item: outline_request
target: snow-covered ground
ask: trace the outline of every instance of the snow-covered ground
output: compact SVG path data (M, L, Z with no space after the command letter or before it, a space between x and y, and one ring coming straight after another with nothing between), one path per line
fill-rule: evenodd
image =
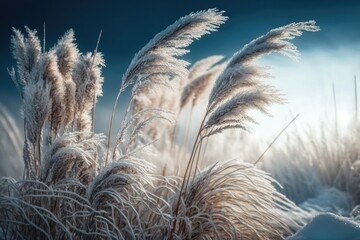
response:
M323 213L318 215L314 218L304 227L291 237L287 240L360 240L360 224L353 221L348 218L341 217L331 213Z

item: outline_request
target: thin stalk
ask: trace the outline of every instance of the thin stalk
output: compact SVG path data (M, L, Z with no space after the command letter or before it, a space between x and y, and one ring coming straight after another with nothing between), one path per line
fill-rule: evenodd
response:
M71 132L74 132L75 130L75 122L76 114L74 114L74 118L71 124Z
M170 152L176 154L175 150L176 151L176 149L175 149L176 143L175 145L176 139L176 134L178 126L178 123L177 120L172 130L171 135L171 139ZM176 119L178 119L178 115L179 116L178 114Z
M170 152L174 154L175 156L174 155L175 160L177 158L176 153L176 134L178 127L178 120L177 120L171 134L171 139ZM181 115L181 111L180 109L177 113L177 115L176 119L179 119L180 113Z
M195 178L198 166L198 164L201 154L202 143L203 137L202 137L199 142L198 147L196 151L197 152L196 163L194 170L193 177L194 180ZM188 183L184 186L186 186L184 193L186 192L189 180L190 180L190 175L187 182ZM181 225L182 231L185 227L185 223L183 221L182 227ZM207 145L208 139L208 137L205 145L205 149L203 150L205 150ZM192 203L192 201L191 201L187 204L191 205ZM189 168L192 169L192 166ZM193 160L192 164L194 162ZM190 173L189 176L191 173L190 171Z
M46 49L45 51L45 46L46 40L45 42L46 38L46 26L44 21L43 26L43 53L45 53Z
M41 165L41 147L40 140L37 145L38 157L38 165L36 169L36 175L38 176Z
M53 136L53 128L52 121L50 121L49 126L49 143L52 144Z
M332 83L333 96L334 106L335 122L335 135L338 136L338 119L337 108L336 97L336 93L334 83L333 81Z
M39 163L39 167L41 166L42 150L43 134L43 130L40 131L38 146L38 153Z
M190 176L193 168L195 157L198 152L198 149L201 148L201 143L202 139L199 140L195 143L196 145L193 156L192 155L191 163L189 169L188 176L184 176L184 177L186 181L185 185L184 194L187 190L187 187L189 183L190 179Z
M354 75L354 85L355 101L355 122L357 122L358 112L358 103L357 88L357 82L356 75Z
M110 148L110 142L112 131L113 122L115 115L115 114L117 103L121 94L125 89L124 87L123 89L123 84L121 84L121 86L116 98L115 102L112 109L112 113L109 126L108 136L107 147L107 151L105 161L105 166L107 165L109 156Z
M185 186L183 193L185 194L190 181L191 176L191 172L193 168L195 157L199 153L201 152L202 138L200 138L200 140L197 138L195 143L194 146L191 157L190 156L190 161L188 165L185 173L183 182L182 187ZM176 217L178 216L178 212L179 204L180 203L182 190L180 190L180 196L179 194L178 204L176 210ZM173 226L173 230L172 233L175 231L176 221L175 219ZM194 173L194 178L196 173L196 168L195 166ZM184 225L183 225L179 227L183 229L184 227ZM200 134L197 135L200 136Z
M207 136L205 146L203 153L202 159L206 158L205 157L208 144L209 140L209 136L208 138Z
M206 118L207 114L206 113L200 125L199 131L198 132L196 138L190 157L189 161L186 168L183 180L179 193L179 195L175 211L175 219L173 223L173 226L170 233L170 239L173 239L173 234L175 230L177 220L176 218L178 215L179 206L180 206L181 195L183 191L183 190L185 186L185 190L184 193L185 193L187 189L187 185L189 181L191 173L191 167L192 169L194 155L196 154L198 147L199 138L203 129L204 128L202 128ZM187 180L187 177L189 171L189 176ZM185 183L186 181L186 185Z
M254 163L255 166L262 158L265 154L272 146L277 140L286 130L298 117L301 114L299 113L285 126L273 140L268 146L265 150Z
M34 158L34 167L33 171L35 172L31 173L35 176L37 176L38 163L37 160L37 142L36 140L33 146Z
M95 129L94 131L95 125L95 118L96 104L96 100L95 93L93 97L93 101L92 116L92 129L91 127L92 134L92 138L95 134Z
M123 120L121 124L122 127L125 126L125 123L127 119L127 116L130 115L133 115L133 113L132 109L131 108L132 103L133 105L133 99L131 98L126 111L124 115ZM118 145L115 145L113 149L112 156L112 158L114 158L116 151L116 149ZM125 150L125 154L128 150L129 146L128 144ZM132 111L132 113L130 114L128 113L131 111ZM122 131L122 129L119 130ZM124 134L126 134L125 132Z
M188 146L188 142L190 130L191 123L192 119L193 107L192 105L190 112L190 115L188 120L186 124L185 137L184 137L181 145L180 145L178 153L175 158L176 160L177 163L179 161L177 160L181 159L183 147L185 147L185 151L186 151ZM178 158L176 157L179 157L179 159Z
M24 117L23 129L24 127L24 147L26 143L27 145L25 146L28 146L27 139L27 137L26 122ZM23 179L25 179L25 175L26 171L30 172L30 169L26 169L28 165L29 166L32 164L29 162L26 164L25 162L24 164ZM25 157L22 158L25 160ZM26 159L29 160L31 159Z
M201 157L200 161L202 162L205 158L207 148L209 140L209 137L206 138L205 146L203 150L202 155L200 155Z
M202 142L203 138L200 139L200 140L198 153L196 157L196 163L194 169L193 178L195 178L198 167L198 165L200 157L202 145Z
M102 34L102 29L99 34L95 50L94 50L92 62L90 68L88 75L88 81L90 81L91 76L91 72L93 67L96 55L98 51L98 48L99 44ZM95 121L96 101L96 95L94 90L93 100L92 117L92 136L94 136L95 132L94 133Z

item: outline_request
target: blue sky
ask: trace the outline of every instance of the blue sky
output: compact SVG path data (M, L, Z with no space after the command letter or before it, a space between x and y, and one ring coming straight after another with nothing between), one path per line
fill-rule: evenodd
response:
M360 74L360 1L321 1L317 0L309 1L279 1L250 0L244 1L216 1L212 0L194 1L187 0L181 1L87 1L83 0L75 1L46 1L14 0L12 1L1 1L0 25L2 32L0 39L0 102L9 108L15 115L19 115L19 98L16 90L6 72L6 68L15 65L10 52L10 43L11 27L22 29L26 25L42 34L43 23L46 22L46 45L50 48L67 29L73 28L81 51L86 52L94 49L100 28L103 32L99 50L104 53L107 66L104 70L104 95L99 102L97 115L100 131L104 130L103 126L108 120L109 112L119 86L121 77L135 53L139 50L157 33L182 16L191 12L215 7L221 10L225 10L229 20L221 27L219 31L204 37L191 46L191 53L183 57L191 62L213 54L222 54L229 57L246 43L274 28L293 22L314 19L321 28L319 33L307 33L294 41L303 55L299 62L292 62L284 57L276 56L267 58L262 61L270 67L274 78L269 81L283 90L287 95L289 104L274 107L274 119L260 118L261 126L274 126L270 133L277 131L291 115L300 112L304 121L312 121L320 117L331 118L332 101L331 94L331 83L335 83L342 119L351 114L353 103L353 74Z

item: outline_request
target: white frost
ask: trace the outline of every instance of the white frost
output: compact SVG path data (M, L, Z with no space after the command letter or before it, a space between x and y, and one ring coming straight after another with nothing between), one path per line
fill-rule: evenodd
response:
M300 230L294 235L287 240L360 240L360 225L346 218L342 217L329 213L318 214L311 222L309 222L306 226Z

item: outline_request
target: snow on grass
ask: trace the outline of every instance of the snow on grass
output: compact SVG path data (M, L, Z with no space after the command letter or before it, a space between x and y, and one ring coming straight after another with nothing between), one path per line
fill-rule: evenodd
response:
M341 215L348 214L351 210L352 206L351 197L348 193L344 192L332 187L328 188L322 187L316 196L308 199L304 202L299 205L302 209L309 211L328 212L335 213Z
M318 215L303 228L294 235L287 240L360 240L360 224L352 221L346 218L342 217L329 213L323 213Z

